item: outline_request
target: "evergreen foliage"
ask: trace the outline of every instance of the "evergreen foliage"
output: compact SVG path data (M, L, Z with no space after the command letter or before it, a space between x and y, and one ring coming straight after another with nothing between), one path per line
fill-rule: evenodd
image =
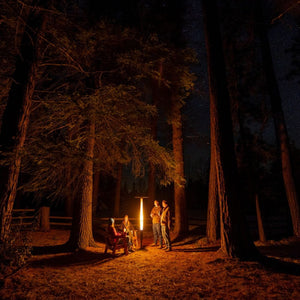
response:
M192 86L193 75L189 72L188 65L194 58L189 49L180 52L160 42L157 36L141 37L135 30L124 28L104 21L92 26L84 23L82 17L64 15L57 13L51 17L45 37L45 48L39 70L38 86L36 90L31 121L24 152L22 169L26 176L27 181L22 187L25 192L34 192L38 198L50 197L54 199L63 198L71 189L75 196L78 191L82 168L83 157L86 157L85 145L88 132L87 123L94 118L96 126L96 139L94 161L99 170L112 174L118 163L130 165L135 176L143 176L148 160L156 165L162 184L168 184L175 179L173 158L171 152L161 146L151 137L150 120L157 112L156 107L148 104L145 98L145 87L150 79L161 80L163 87L177 91L180 100L187 96ZM156 68L156 61L165 60L169 75L161 78ZM170 75L177 73L176 77Z

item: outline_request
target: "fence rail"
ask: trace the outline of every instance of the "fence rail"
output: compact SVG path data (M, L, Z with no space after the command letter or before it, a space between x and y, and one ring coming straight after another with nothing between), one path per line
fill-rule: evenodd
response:
M37 210L33 209L13 209L12 226L32 226L37 216Z
M39 224L42 218L46 218L50 225L50 226L69 227L72 225L72 217L64 216L57 216L49 215L43 216L43 209L38 210L32 209L14 209L13 212L13 218L12 216L13 221L12 225L27 225L25 226L33 225L34 220L39 217ZM109 217L93 217L93 223L99 226L106 226ZM194 226L205 225L207 220L193 218L189 220L190 225ZM151 218L147 217L144 220L144 228L149 228L152 226L152 222ZM134 226L139 226L139 218L129 218L131 222ZM123 218L113 218L118 226L122 222ZM175 218L172 218L174 224L175 222Z
M38 224L43 231L43 220L49 225L47 230L49 230L51 226L57 227L70 228L72 224L72 217L64 216L51 216L49 209L47 207L48 213L45 214L42 208L40 210L30 209L14 209L13 212L12 222L12 226L21 226L25 228ZM265 218L264 223L265 230L268 236L275 236L273 235L287 234L289 229L289 224L287 218L280 216L272 216ZM206 219L202 218L189 218L189 224L190 228L202 227L202 228L206 226ZM247 216L248 225L251 233L257 236L257 223L256 216L252 215L253 216ZM93 225L97 227L105 227L108 221L108 217L93 217ZM151 229L152 225L152 220L147 216L144 220L144 229L147 230ZM133 226L139 228L139 218L129 218ZM114 218L117 226L119 226L123 218ZM175 222L175 218L172 218L174 224Z

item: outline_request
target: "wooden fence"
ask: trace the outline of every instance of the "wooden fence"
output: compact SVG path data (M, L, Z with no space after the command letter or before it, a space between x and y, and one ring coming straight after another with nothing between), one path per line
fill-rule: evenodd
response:
M39 212L37 211L39 210L31 209L13 209L12 226L20 226L24 227L28 226L32 227L38 217Z
M47 231L51 228L70 228L72 224L72 217L50 215L50 207L45 209L42 208L38 210L32 209L13 209L12 226L21 226L25 228L33 227L35 223L39 229ZM282 216L270 216L264 220L264 225L267 237L272 237L285 235L289 234L290 229L287 218ZM192 229L201 227L201 231L205 234L206 219L196 218L189 218L189 227ZM257 231L257 225L256 216L248 216L247 219L250 231L253 235L256 239ZM108 222L108 218L93 217L93 225L99 228L105 228ZM144 218L144 230L151 230L152 225L151 218ZM139 218L129 218L133 226L138 229L139 227ZM121 224L123 218L114 218L117 226ZM173 223L176 221L173 217Z
M15 225L30 227L36 222L41 227L45 230L49 230L51 227L70 228L72 224L72 217L62 216L58 216L50 215L50 209L43 207L39 210L31 209L14 209L13 211L12 224ZM108 224L108 218L100 217L93 217L93 223L95 226L104 227ZM189 220L189 224L194 227L201 226L205 226L207 220L194 218ZM151 229L152 225L152 221L149 217L144 219L144 229L146 230ZM130 221L135 228L139 228L139 218L129 218ZM123 218L114 218L117 226L121 224ZM173 218L173 223L175 222L175 218Z

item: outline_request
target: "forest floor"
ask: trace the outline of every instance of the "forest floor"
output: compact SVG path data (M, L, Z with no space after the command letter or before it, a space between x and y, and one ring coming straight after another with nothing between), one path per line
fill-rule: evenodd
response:
M151 233L144 233L143 249L124 256L122 249L118 252L116 258L112 258L110 254L104 254L104 243L98 242L99 248L92 248L74 253L64 253L33 255L25 266L9 276L2 274L0 292L0 299L150 299L296 299L300 299L300 240L290 238L279 241L270 241L264 244L255 243L259 250L269 258L263 263L242 261L235 259L223 258L218 249L218 245L208 245L204 243L204 239L192 234L184 240L173 244L173 251L169 252L150 246L152 242ZM41 247L59 245L67 241L69 232L65 230L52 230L46 233L38 232L32 233L32 241L34 246Z

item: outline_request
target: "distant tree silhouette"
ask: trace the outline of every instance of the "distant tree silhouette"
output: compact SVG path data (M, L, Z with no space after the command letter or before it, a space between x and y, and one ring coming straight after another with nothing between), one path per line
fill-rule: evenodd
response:
M22 156L23 147L25 142L30 117L33 95L37 81L37 75L40 56L42 50L41 46L43 39L41 38L47 19L47 18L42 8L48 7L49 1L44 0L42 1L33 1L20 42L20 47L13 76L13 80L8 97L7 104L2 119L0 138L0 142L1 160L5 159L6 163L2 164L0 171L0 233L0 242L5 240L10 230L11 216L16 194Z
M289 205L293 228L294 235L300 237L300 214L298 198L293 172L290 155L290 150L289 139L282 107L282 102L273 64L271 51L265 21L263 17L262 3L261 0L255 0L256 29L260 42L263 66L265 72L267 87L269 92L275 127L279 150L281 158L282 173L286 194Z
M257 256L258 252L250 238L240 206L240 196L238 192L238 186L237 169L234 149L232 125L230 114L230 104L227 83L223 50L218 17L218 10L216 1L207 0L203 0L203 8L205 32L208 63L208 67L211 113L211 124L212 138L211 143L216 150L215 163L217 174L220 210L221 238L221 250L227 255L231 257L240 257L247 258Z

